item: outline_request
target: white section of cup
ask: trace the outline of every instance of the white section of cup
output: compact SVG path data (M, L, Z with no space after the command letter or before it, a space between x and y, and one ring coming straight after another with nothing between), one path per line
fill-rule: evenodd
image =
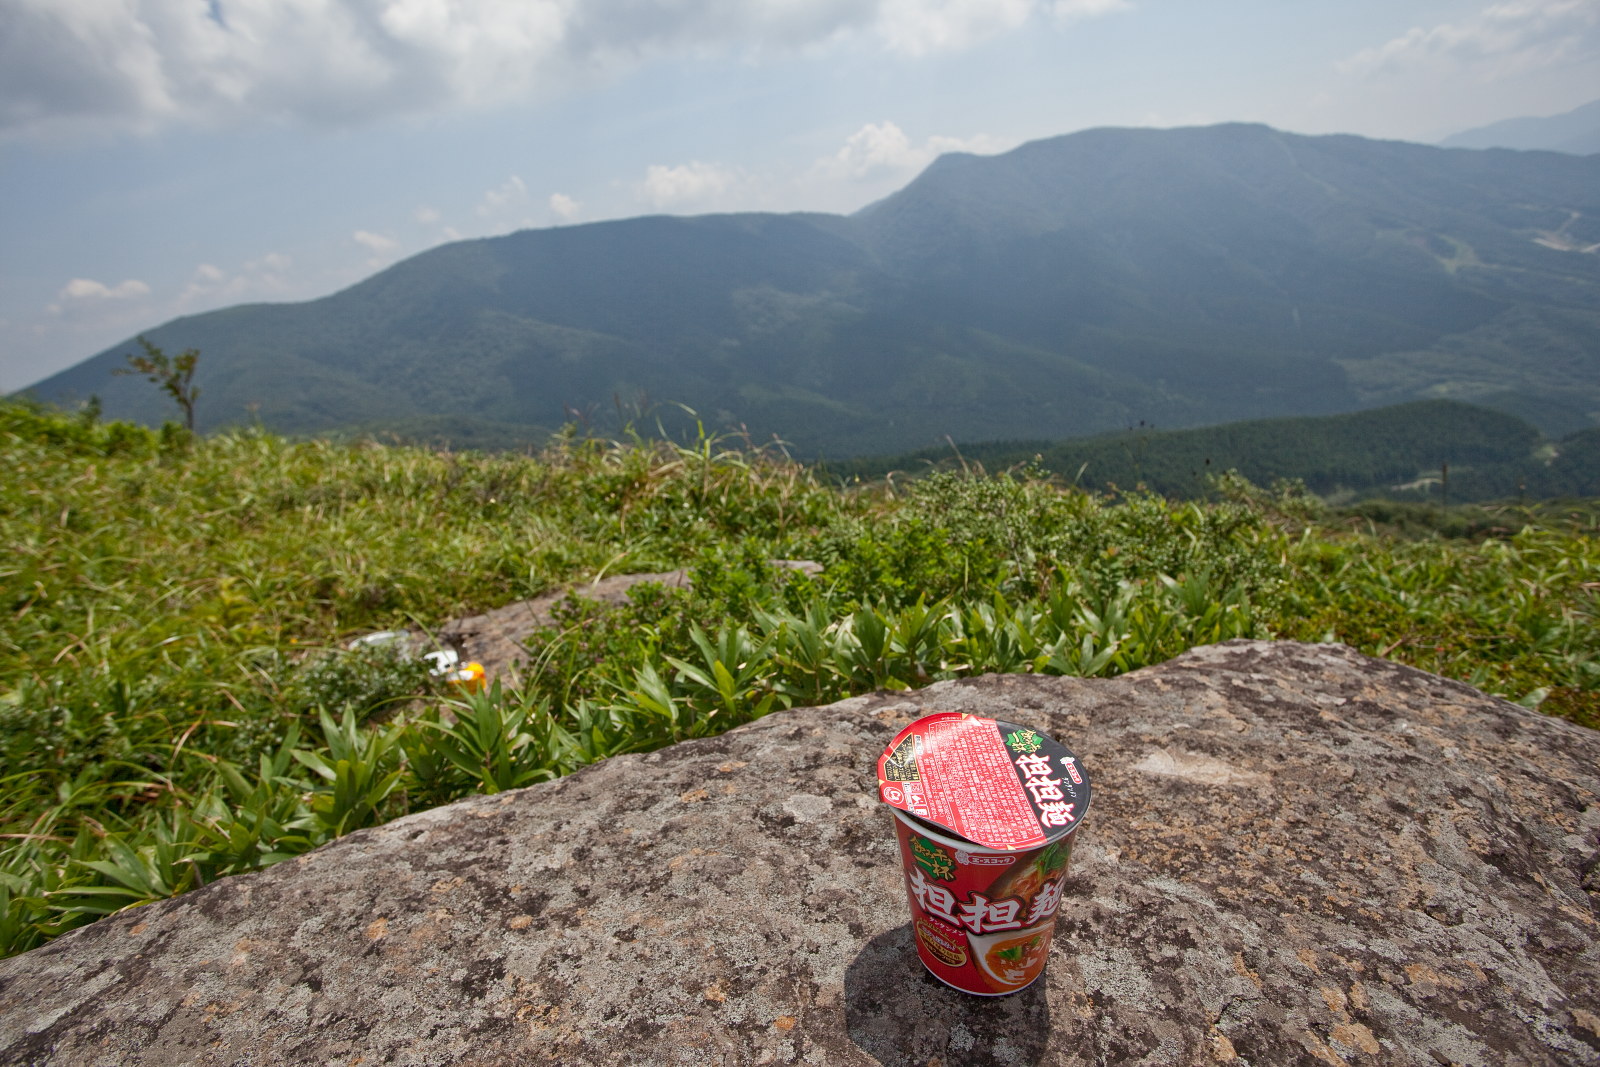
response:
M1022 937L1048 930L1050 934L1050 950L1054 949L1054 929L1057 917L1053 915L1048 921L1033 927L1019 930L1009 930L993 934L977 935L967 932L968 946L977 969L1001 984L1009 984L1004 978L996 974L987 965L986 956L987 948L997 940ZM1048 965L1048 957L1034 978L1004 993L980 993L975 995L1005 996L1026 988L1043 977Z

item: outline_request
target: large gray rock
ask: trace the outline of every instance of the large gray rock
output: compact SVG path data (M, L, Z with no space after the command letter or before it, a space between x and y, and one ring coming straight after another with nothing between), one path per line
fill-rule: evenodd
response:
M598 765L560 781L496 798L475 798L350 836L303 858L100 922L0 965L0 1061L17 1064L414 1064L643 1063L1028 1064L1358 1063L1507 1065L1600 1063L1600 953L1596 946L1600 853L1600 735L1491 699L1466 686L1332 646L1232 642L1112 681L994 676L778 714L726 735ZM968 998L927 978L913 952L889 815L874 799L873 763L884 742L907 718L931 709L961 709L1036 725L1077 749L1096 789L1045 980L1007 999Z

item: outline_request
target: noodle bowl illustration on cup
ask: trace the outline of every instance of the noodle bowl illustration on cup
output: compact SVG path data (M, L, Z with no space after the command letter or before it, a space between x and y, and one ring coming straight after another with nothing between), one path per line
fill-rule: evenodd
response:
M1043 974L1074 838L1090 804L1089 778L1070 749L1024 725L957 712L941 712L919 718L897 733L878 761L879 796L893 810L919 959L937 979L967 993L994 996L1022 990Z

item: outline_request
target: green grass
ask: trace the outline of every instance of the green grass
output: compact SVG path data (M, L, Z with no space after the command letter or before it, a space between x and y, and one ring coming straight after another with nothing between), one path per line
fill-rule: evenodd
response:
M523 787L609 756L718 732L775 709L996 670L1108 676L1164 660L1191 646L1239 636L1332 639L1458 678L1592 727L1600 724L1595 508L1497 513L1457 528L1425 515L1330 513L1291 486L1269 491L1228 479L1217 503L1173 503L1152 495L1098 496L1027 475L936 474L905 489L834 490L783 458L726 448L703 435L689 446L560 438L536 456L457 454L355 443L295 442L256 432L193 438L8 403L0 406L0 450L14 476L0 485L0 531L12 551L0 565L0 950L16 953L96 917L298 854L349 831L471 794ZM529 644L525 686L469 695L438 685L421 665L382 648L347 649L352 636L405 625L426 629L582 578L688 566L693 589L636 588L628 605L607 611L571 600ZM775 558L813 558L827 567L816 579L768 565Z

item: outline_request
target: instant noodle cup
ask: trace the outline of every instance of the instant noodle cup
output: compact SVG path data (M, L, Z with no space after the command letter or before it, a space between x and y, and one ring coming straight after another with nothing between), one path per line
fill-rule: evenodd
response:
M1024 988L1040 976L1047 960L1074 836L1089 807L1091 785L1073 753L1052 739L1020 724L955 712L925 715L898 732L878 761L880 798L893 809L919 959L936 978L961 991L979 995L1004 995Z

